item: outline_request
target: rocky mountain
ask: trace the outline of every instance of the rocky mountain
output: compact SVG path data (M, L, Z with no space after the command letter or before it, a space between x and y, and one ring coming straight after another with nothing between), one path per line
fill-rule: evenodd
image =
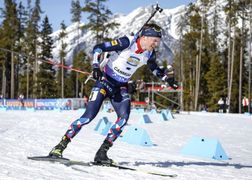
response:
M152 20L156 23L162 27L163 33L162 31L163 36L162 39L161 44L158 50L158 61L162 61L166 60L168 63L172 63L175 50L179 48L178 43L179 38L178 29L178 24L182 17L186 20L185 14L187 6L183 5L172 9L165 9L160 13L156 13ZM130 13L126 15L120 14L115 14L111 20L116 22L121 25L116 29L112 30L107 34L111 38L116 38L138 32L138 31L143 25L150 16L153 10L153 6L149 6L145 7L140 7L134 10ZM218 33L216 37L220 51L226 48L227 35L226 37L225 33L227 30L228 25L226 21L226 16L223 10L228 1L224 0L220 0L216 1L207 7L207 8L203 6L200 0L195 2L196 7L197 5L201 9L206 8L206 11L205 17L207 18L210 34L214 28L217 28ZM73 24L66 28L67 37L65 39L65 43L67 43L67 52L66 63L71 66L73 53L80 50L84 50L87 54L91 55L92 49L95 44L92 32L81 28L85 24L81 23L83 24L79 24L80 28L78 28L78 24ZM55 47L53 51L54 59L57 60L59 59L59 52L61 43L58 39L60 29L52 34L54 41L54 45ZM242 18L238 17L238 22L237 26L240 27L242 26L241 19ZM184 27L184 33L189 30L190 27ZM217 21L214 17L216 15L219 17ZM246 27L248 28L249 25L246 21ZM77 37L79 33L80 38Z
M156 13L152 20L163 28L163 37L160 46L158 50L158 60L161 61L165 60L171 63L173 59L174 51L178 46L177 40L179 35L176 32L176 27L181 15L183 15L185 11L185 6L180 6L173 9L165 9L160 13ZM124 35L128 35L133 32L136 33L142 26L150 16L153 10L153 6L149 6L145 7L140 7L134 10L127 15L119 14L115 14L111 20L116 22L120 24L118 28L109 32L109 38L115 38L120 37ZM80 28L78 28L78 24L76 23L66 28L67 35L64 41L67 45L66 52L67 50L66 64L71 65L72 61L73 53L77 51L82 50L91 55L92 48L96 44L93 40L93 35L91 31L85 30L81 28L84 24L83 23L79 24ZM59 60L59 53L61 45L61 41L59 41L59 37L60 29L52 34L54 40L54 44L53 55L55 60ZM80 37L78 40L78 33Z

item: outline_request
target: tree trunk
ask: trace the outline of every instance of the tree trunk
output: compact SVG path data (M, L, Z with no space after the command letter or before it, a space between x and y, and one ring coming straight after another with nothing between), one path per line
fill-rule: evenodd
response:
M180 52L179 50L180 54L180 79L182 90L183 91L179 94L181 95L180 98L181 110L184 111L184 101L183 90L184 74L184 64L181 49L182 51L182 44L181 46L182 41L180 36Z
M37 84L37 80L38 66L38 62L37 57L38 59L37 50L37 45L35 45L36 49L35 47L35 60L34 64L33 79L33 85L34 83L33 90L33 96L32 94L33 98L37 98L37 91L38 93L37 89L38 85Z
M81 85L81 99L83 96L83 92L84 86L84 82L82 82Z
M234 35L233 39L232 52L231 64L230 75L230 80L228 90L228 97L229 103L228 112L230 112L231 103L232 101L231 102L232 92L232 87L233 73L234 63L235 47L235 37L236 31L234 26Z
M29 96L29 70L30 66L29 62L30 64L29 60L29 56L27 60L27 65L26 78L26 97L28 100Z
M248 111L250 114L251 110L251 74L252 58L251 60L252 56L251 54L252 54L251 50L252 51L251 45L252 41L252 0L250 0L250 10L249 25L249 71L248 86L248 94L249 104Z
M197 105L198 95L198 90L197 92L198 86L198 81L199 71L198 73L199 69L199 55L197 55L196 58L195 73L195 86L194 101L194 111L198 110L197 109Z
M192 83L194 79L194 72L193 67L190 71L189 77L190 81L189 80L190 84L190 98L189 111L193 110L194 109L193 106L193 98L191 98L195 95L194 92L194 88L192 87L195 87L193 83ZM192 64L189 65L192 66Z
M2 74L2 89L1 93L5 99L6 93L6 77L5 72L6 74L6 68L4 64L2 66L3 69Z
M243 67L242 69L243 65L243 41L244 41L243 39L244 35L243 37L244 25L244 11L243 13L242 22L241 37L240 55L240 68L239 72L240 70L239 75L239 113L243 112L242 111L241 107L242 109L242 81Z
M228 93L229 95L230 80L231 63L231 43L232 45L231 40L231 15L229 11L229 15L228 30L228 44L229 42L228 47L228 61L227 65L228 63L227 74L227 81ZM229 7L231 10L231 4L230 0L229 1Z
M80 53L79 52L79 42L80 34L79 29L80 31L79 25L80 27L80 23L78 20L77 25L77 53L76 54ZM77 71L76 74L76 91L75 95L76 93L76 98L80 97L79 96L79 93L78 95L79 91L79 80L78 82L79 77L79 73Z
M61 70L61 98L64 98L64 69L62 65ZM64 65L63 62L63 58L61 58L61 64Z
M239 75L239 113L243 112L242 111L241 109L242 101L242 71L243 71L242 67L243 63L242 65L243 61L243 47L241 44L240 51L240 68L239 72L240 70ZM241 41L242 43L242 40Z
M12 50L11 55L11 94L10 98L12 99L16 98L14 96L14 54Z
M196 66L196 85L195 92L196 90L195 97L195 111L196 111L198 106L198 102L200 87L200 83L201 71L201 67L202 51L203 36L204 14L205 13L204 10L201 18L201 31L200 38L199 53L198 62L198 66Z
M80 73L76 72L76 91L75 95L76 93L76 97L77 99L79 97L79 93L78 95L79 91L79 84L78 77L79 79L79 74Z

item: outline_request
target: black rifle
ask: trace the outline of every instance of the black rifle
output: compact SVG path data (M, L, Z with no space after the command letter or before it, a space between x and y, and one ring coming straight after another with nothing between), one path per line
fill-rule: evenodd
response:
M148 19L136 34L137 35L141 32L146 24L148 24L149 21L154 17L157 12L161 13L163 10L158 4L157 2L155 9L152 13L150 17Z

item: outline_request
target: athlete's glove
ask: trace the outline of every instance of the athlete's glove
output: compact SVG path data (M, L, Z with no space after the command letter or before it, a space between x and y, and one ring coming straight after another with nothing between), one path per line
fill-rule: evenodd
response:
M178 85L176 81L175 80L174 75L174 71L172 66L170 65L168 65L166 71L165 69L165 74L163 78L161 79L164 81L168 83L172 88L176 90L178 87Z
M98 68L93 68L93 74L92 74L94 79L98 80L102 80L101 79L103 75L103 74L100 69L101 68L96 67Z
M99 60L100 62L100 56L102 52L103 51L99 48L94 48L93 61L93 65L92 63L93 70L92 75L95 80L101 80L101 79L103 75L100 69Z
M171 78L167 78L166 81L175 91L178 87L178 86L177 82L176 82L174 77L169 77Z

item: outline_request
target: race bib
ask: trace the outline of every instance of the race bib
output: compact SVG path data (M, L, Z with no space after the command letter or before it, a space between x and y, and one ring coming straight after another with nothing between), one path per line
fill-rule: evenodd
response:
M96 91L92 91L89 98L89 101L95 101L98 95L99 91L95 90Z

